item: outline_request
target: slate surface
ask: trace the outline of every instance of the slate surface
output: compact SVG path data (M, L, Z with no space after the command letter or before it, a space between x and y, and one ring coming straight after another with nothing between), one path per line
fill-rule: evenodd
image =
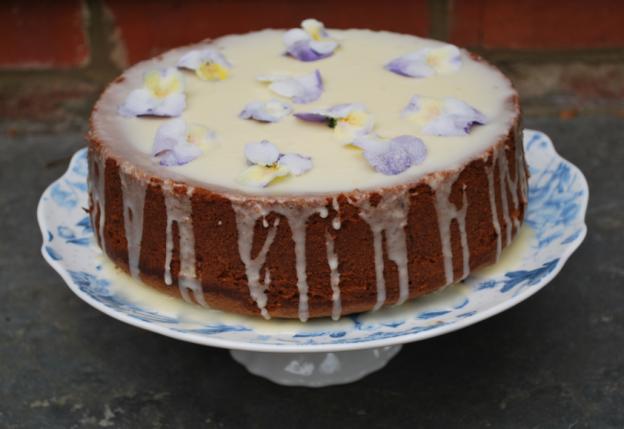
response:
M82 136L74 134L0 137L0 427L5 428L351 428L615 428L624 427L624 229L624 118L591 117L563 121L556 119L529 119L526 126L549 134L560 154L582 169L590 185L587 238L560 273L547 287L520 305L490 319L454 333L408 345L383 369L354 384L318 389L282 387L252 375L231 359L226 350L185 343L132 327L100 313L77 298L40 255L41 238L36 219L36 205L43 190L66 170L70 155L85 145Z

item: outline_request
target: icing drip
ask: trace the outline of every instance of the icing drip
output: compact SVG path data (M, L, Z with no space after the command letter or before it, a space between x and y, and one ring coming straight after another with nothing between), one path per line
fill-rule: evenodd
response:
M408 191L399 194L383 195L377 205L373 208L368 197L358 201L349 201L360 209L359 216L370 225L374 238L375 261L377 290L377 302L372 310L379 310L386 300L386 294L384 274L383 247L383 234L385 231L386 244L388 259L396 263L399 274L399 287L400 295L396 304L401 304L409 297L409 284L407 264L408 260L407 255L406 237L404 228L407 224L407 217L410 205Z
M507 196L507 180L509 176L508 162L506 154L506 147L503 147L498 154L498 161L500 177L500 188L504 221L506 228L506 236L507 238L506 245L509 245L511 241L511 235L512 229ZM512 191L512 194L516 194L518 190ZM517 197L516 202L517 204Z
M339 230L341 226L341 223L339 215L339 211L340 209L339 204L336 198L334 196L332 203L332 205L337 214L336 213L336 217L332 220L332 225L335 230Z
M497 235L497 247L496 262L499 258L501 253L502 248L501 237L501 231L500 224L498 220L498 216L495 198L494 168L497 160L497 156L494 156L491 166L486 168L486 173L488 178L489 186L489 191L491 208L494 228Z
M272 211L282 215L287 218L292 234L292 238L295 244L296 265L297 279L297 285L299 292L299 319L304 322L309 318L308 305L308 290L306 266L306 229L307 221L312 214L319 213L322 218L324 213L327 215L327 209L322 205L299 208L281 205L272 207Z
M516 152L514 156L516 164L516 173L514 179L511 178L506 151L506 147L504 146L495 151L492 165L486 169L489 183L490 200L492 209L494 226L497 236L497 261L500 255L502 246L501 226L498 220L495 197L494 169L497 162L499 167L500 181L501 202L503 211L503 217L506 227L506 245L511 244L512 228L512 220L513 225L517 230L520 226L520 222L518 218L510 218L507 192L508 188L512 196L513 209L518 209L520 202L518 195L518 185L520 185L520 191L523 203L528 202L528 188L524 166L522 151L520 144L516 144Z
M90 192L92 196L95 213L94 217L99 214L99 230L100 246L105 254L106 253L104 235L105 211L105 161L99 157L95 156L89 156L90 160L97 165L97 173L94 184L90 174L88 183ZM90 167L95 168L95 164ZM95 222L93 226L95 230Z
M191 198L194 188L189 187L186 195L176 194L171 187L163 192L165 201L167 215L166 244L165 283L169 285L172 283L170 267L171 263L174 244L173 239L172 226L174 221L177 223L180 237L179 243L180 251L180 271L178 277L178 285L183 298L189 303L193 303L188 294L187 288L192 291L195 299L202 306L207 307L204 297L200 281L196 278L196 271L195 242L191 215L192 211Z
M326 217L328 213L327 209L321 205L310 206L302 208L295 208L288 206L275 205L265 212L260 206L248 207L233 200L232 205L237 217L237 221L239 252L246 269L246 273L251 296L257 304L263 316L268 319L270 316L265 308L267 297L266 293L269 283L259 284L259 273L266 261L267 254L276 234L276 228L279 224L279 218L271 228L261 251L255 259L251 260L251 254L256 220L270 212L274 212L283 216L287 219L295 246L297 285L299 292L299 317L301 321L305 321L309 318L308 305L308 290L306 266L306 222L313 213L319 213L321 217Z
M240 256L245 266L247 279L251 297L256 303L264 318L270 319L270 316L265 307L268 299L266 292L270 283L270 274L268 268L266 271L264 284L260 283L260 272L265 263L267 254L271 245L274 241L279 223L279 217L270 228L266 239L261 250L254 260L251 258L254 230L257 220L266 214L257 206L250 208L236 203L232 200L232 206L236 214L237 221L238 243ZM268 228L268 222L263 218L263 224Z
M470 271L469 266L469 249L467 241L466 222L466 216L468 205L467 198L464 185L463 199L462 208L459 210L449 199L453 186L461 171L458 171L436 186L435 191L435 204L440 230L446 281L447 285L453 283L454 279L453 268L453 257L451 239L451 224L454 218L457 220L459 226L463 256L463 277L467 277Z
M122 172L120 175L122 190L124 217L125 233L128 245L128 260L131 276L136 280L140 281L139 261L141 249L141 242L143 230L143 214L147 183L137 179L132 179L129 175Z
M328 231L326 233L326 242L328 261L329 266L331 270L331 275L330 279L332 291L333 291L332 298L333 302L332 317L333 320L339 320L341 313L341 305L339 284L340 276L338 269L339 262L338 261L338 257L334 250L334 239Z

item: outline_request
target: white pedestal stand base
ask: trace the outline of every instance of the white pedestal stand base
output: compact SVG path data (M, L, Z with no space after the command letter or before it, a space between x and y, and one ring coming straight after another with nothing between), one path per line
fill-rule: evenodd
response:
M272 353L230 350L231 356L251 373L268 379L280 385L293 386L320 387L350 383L358 380L371 373L383 368L401 349L403 345L395 345L379 348L353 351L330 353Z

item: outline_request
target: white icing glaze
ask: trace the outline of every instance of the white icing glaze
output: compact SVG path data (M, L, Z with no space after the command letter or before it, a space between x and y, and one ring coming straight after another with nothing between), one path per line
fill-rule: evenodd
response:
M466 216L468 205L465 189L464 187L462 208L458 210L456 206L449 200L450 195L454 184L461 171L457 171L434 186L435 194L435 205L439 224L444 262L445 276L447 285L453 283L453 257L451 241L451 224L454 218L458 221L460 232L463 255L463 277L465 277L470 273L469 264L469 249L467 241L466 222Z
M409 295L409 284L407 264L408 260L407 254L406 239L404 228L407 224L407 217L410 205L408 189L400 193L383 194L375 208L367 197L349 202L360 209L359 216L369 224L373 233L374 241L375 260L377 291L377 301L373 310L380 309L386 299L386 293L384 273L383 250L383 233L385 233L387 257L397 265L399 276L399 289L400 295L397 304L403 303Z
M251 256L254 234L254 230L257 220L261 217L265 216L265 213L259 206L249 207L242 204L237 204L233 202L232 206L236 214L237 224L239 254L245 266L248 285L252 299L255 301L264 318L268 319L271 317L265 307L268 298L266 292L270 283L270 276L268 268L266 271L264 283L260 283L260 272L265 263L267 254L271 245L274 241L279 223L279 217L270 228L266 239L262 248L254 260ZM265 228L269 226L267 220L263 219Z
M326 242L328 262L331 271L330 278L331 287L333 292L332 297L333 302L332 319L337 320L340 318L341 312L341 306L339 282L340 282L340 274L338 270L339 263L338 258L334 250L334 240L329 231L326 231Z
M179 238L179 247L180 269L178 276L178 285L183 298L188 302L192 302L186 290L191 290L196 301L201 305L207 307L205 300L201 283L197 278L195 250L195 240L193 230L191 197L194 189L188 186L186 195L173 192L175 187L171 182L166 182L163 186L163 192L167 214L166 245L165 284L171 284L171 264L174 245L172 227L174 222L178 224Z
M141 251L141 242L143 230L143 218L144 206L147 184L139 179L131 177L123 172L120 176L122 188L124 217L125 234L128 246L128 260L131 276L140 282L139 260Z
M520 205L520 200L518 197L518 185L520 185L520 192L522 199L522 203L528 203L528 183L526 179L526 175L525 166L520 143L517 143L514 157L515 167L515 176L512 180L506 153L506 146L502 146L495 150L491 166L485 168L488 179L490 200L493 218L493 223L497 236L497 256L496 261L500 257L502 245L502 239L501 228L496 207L494 170L498 164L500 179L500 183L501 203L503 211L502 215L506 228L506 245L510 245L512 234L512 223L509 211L509 204L507 196L507 189L512 196L513 209L518 209ZM518 217L513 217L513 226L517 229L521 226Z
M105 214L105 161L99 157L95 157L91 156L89 159L90 163L90 169L94 170L97 169L97 175L93 174L89 175L88 182L89 191L92 197L94 209L92 220L99 214L99 243L104 253L106 252L105 247L104 232ZM93 183L92 177L95 176L95 183ZM93 222L93 227L95 231L95 222Z
M98 103L93 122L99 138L107 143L121 157L155 174L221 190L230 190L245 194L280 195L319 194L373 189L417 180L432 172L454 169L479 156L495 142L504 137L517 113L510 99L515 93L509 81L497 70L486 63L473 60L467 53L462 52L463 66L458 73L434 76L426 79L409 78L384 70L383 65L393 58L419 48L441 44L412 36L362 30L329 30L341 39L341 48L331 57L312 63L301 62L283 55L282 31L268 30L246 35L226 36L213 43L233 65L231 77L220 82L202 82L193 73L184 71L186 78L187 108L181 116L189 123L199 123L213 128L220 139L220 146L207 151L194 161L179 167L163 167L155 163L151 155L153 140L157 128L169 118L125 118L117 115L116 109L132 90L141 86L141 74L149 65L174 66L179 58L190 49L201 49L206 44L176 49L158 58L137 65L124 73L125 80L110 87ZM290 115L278 122L269 124L240 119L238 115L245 105L254 100L266 101L277 96L253 76L264 73L298 75L307 74L319 69L326 89L317 101L303 105L293 104L295 113L349 102L363 102L376 117L375 132L388 139L406 133L422 138L429 154L423 163L395 176L386 176L375 171L361 154L361 150L352 146L341 146L335 139L331 130L322 124L304 122ZM458 138L440 137L423 134L417 126L401 117L400 112L413 94L440 97L452 96L464 100L484 113L489 121L487 126L473 126L469 136ZM312 157L313 169L296 178L288 176L276 179L265 188L242 187L235 178L247 165L242 151L246 143L266 139L277 145L282 153L292 152Z

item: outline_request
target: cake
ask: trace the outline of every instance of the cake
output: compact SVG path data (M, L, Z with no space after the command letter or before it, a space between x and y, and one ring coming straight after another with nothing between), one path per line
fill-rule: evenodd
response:
M526 214L528 173L522 145L522 118L519 98L510 81L484 58L439 42L401 34L363 30L325 30L318 22L308 19L298 31L270 30L224 37L176 49L131 67L107 87L94 108L87 138L89 145L89 210L97 241L105 254L129 276L163 293L218 310L247 315L287 318L334 317L395 305L463 279L472 272L493 263L519 230ZM171 137L176 129L192 123L182 142ZM263 163L259 159L279 149L280 154ZM455 112L445 123L441 119L446 112ZM150 87L154 98L140 95ZM466 111L477 116L465 119Z

